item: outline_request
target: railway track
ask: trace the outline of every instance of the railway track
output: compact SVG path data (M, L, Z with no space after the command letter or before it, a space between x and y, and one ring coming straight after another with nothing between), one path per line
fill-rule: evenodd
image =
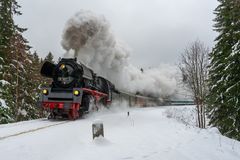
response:
M65 124L69 122L72 122L70 121L66 121L62 122L54 124L44 126L32 129L26 130L27 131L23 131L16 133L0 137L0 141L3 140L13 137L19 136L25 134L34 132L48 128L59 125Z

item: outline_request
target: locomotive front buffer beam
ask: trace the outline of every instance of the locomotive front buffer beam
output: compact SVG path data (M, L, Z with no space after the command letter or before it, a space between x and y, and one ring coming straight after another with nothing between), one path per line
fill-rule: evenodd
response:
M40 98L40 106L45 110L49 111L51 113L50 114L49 118L54 119L59 116L63 117L64 115L67 118L74 120L82 116L83 112L82 111L84 106L81 106L84 94L92 95L92 98L93 96L95 102L98 102L100 99L105 98L108 96L107 94L86 88L73 88L72 91L68 92L64 91L53 91L49 88L45 87L47 88L42 88L42 94Z

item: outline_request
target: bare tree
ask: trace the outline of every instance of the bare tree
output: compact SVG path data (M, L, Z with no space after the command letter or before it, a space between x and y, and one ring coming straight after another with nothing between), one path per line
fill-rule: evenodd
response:
M198 126L201 128L205 128L206 123L205 116L205 106L204 102L207 94L207 76L208 56L209 50L203 43L198 40L194 41L190 46L185 49L183 54L181 56L181 61L179 65L182 75L182 79L185 86L189 89L193 96L194 102L196 103L197 111Z

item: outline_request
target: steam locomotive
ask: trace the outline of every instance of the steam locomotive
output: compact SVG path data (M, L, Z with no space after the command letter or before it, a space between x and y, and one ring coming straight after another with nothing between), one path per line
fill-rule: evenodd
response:
M117 91L112 83L103 77L95 75L94 71L81 63L78 63L76 58L62 58L57 65L50 62L46 61L43 65L40 72L42 76L47 77L52 79L52 83L47 87L42 87L42 93L40 97L40 102L42 107L50 113L48 119L54 119L59 117L66 118L74 120L82 116L85 113L97 109L97 104L108 105L112 100L112 93Z

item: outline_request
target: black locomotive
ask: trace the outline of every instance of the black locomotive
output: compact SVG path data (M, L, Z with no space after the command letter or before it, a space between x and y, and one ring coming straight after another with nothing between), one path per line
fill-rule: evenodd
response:
M71 119L76 119L82 116L82 114L91 110L97 109L97 104L101 103L105 105L111 103L112 99L112 92L116 92L115 87L111 82L104 78L96 75L93 70L81 63L78 63L76 58L72 59L62 58L57 65L46 61L41 68L41 75L45 77L52 78L52 83L46 87L42 87L42 94L40 100L42 107L50 112L49 118L65 117Z

